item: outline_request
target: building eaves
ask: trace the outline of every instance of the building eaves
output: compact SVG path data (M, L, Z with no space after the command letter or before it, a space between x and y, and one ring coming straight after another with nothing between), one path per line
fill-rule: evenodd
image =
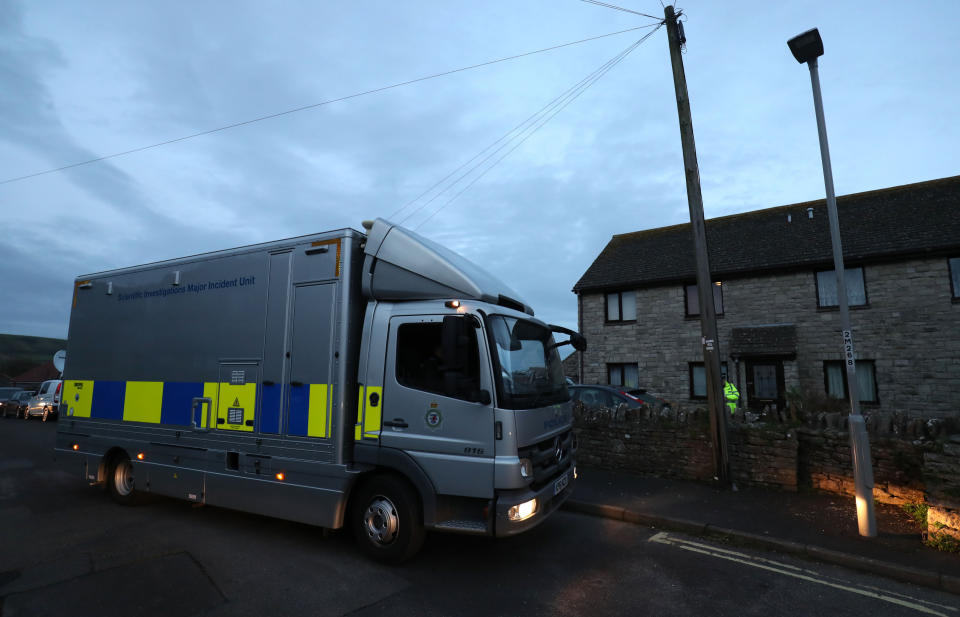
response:
M838 197L838 206L845 261L852 263L960 250L960 176ZM803 268L831 267L832 257L828 219L825 200L817 200L710 219L705 224L711 269L714 278L738 276ZM576 293L611 289L648 286L694 280L695 270L691 227L689 223L615 235L573 288Z

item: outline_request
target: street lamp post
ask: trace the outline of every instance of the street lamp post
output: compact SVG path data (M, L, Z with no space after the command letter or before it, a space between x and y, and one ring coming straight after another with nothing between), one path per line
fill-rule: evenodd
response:
M814 28L789 40L788 46L798 62L807 64L810 71L826 192L826 197L842 332L844 361L847 379L847 391L850 407L849 423L851 452L855 486L859 533L863 536L873 537L877 535L872 492L874 484L869 440L863 417L860 412L852 333L850 322L840 231L818 71L817 58L823 54L823 44L818 30Z

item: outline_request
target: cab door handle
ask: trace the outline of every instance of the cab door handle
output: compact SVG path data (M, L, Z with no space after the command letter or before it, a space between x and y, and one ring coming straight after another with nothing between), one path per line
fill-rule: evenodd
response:
M394 421L383 421L381 425L389 427L406 428L409 426L402 418L394 418Z

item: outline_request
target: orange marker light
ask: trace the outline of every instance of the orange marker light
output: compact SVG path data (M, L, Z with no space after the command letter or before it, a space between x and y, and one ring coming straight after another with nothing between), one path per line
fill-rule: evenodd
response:
M285 477L284 473L280 472L275 475L277 480L282 481L286 478Z
M144 460L144 453L141 452L136 455L136 458L139 460Z
M75 451L79 450L79 444L73 444L72 449Z

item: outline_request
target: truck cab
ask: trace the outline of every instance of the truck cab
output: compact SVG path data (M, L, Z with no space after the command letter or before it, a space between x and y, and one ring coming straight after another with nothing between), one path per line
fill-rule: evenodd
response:
M553 333L567 332L580 347L583 337L539 321L515 293L466 260L408 231L379 220L372 225L366 247L364 295L370 298L366 308L358 374L361 393L354 448L354 460L404 472L416 485L423 502L423 521L426 528L498 536L510 536L535 526L564 501L574 487L576 441L572 429L572 407ZM399 523L387 515L364 522L371 542L395 543L388 530Z

